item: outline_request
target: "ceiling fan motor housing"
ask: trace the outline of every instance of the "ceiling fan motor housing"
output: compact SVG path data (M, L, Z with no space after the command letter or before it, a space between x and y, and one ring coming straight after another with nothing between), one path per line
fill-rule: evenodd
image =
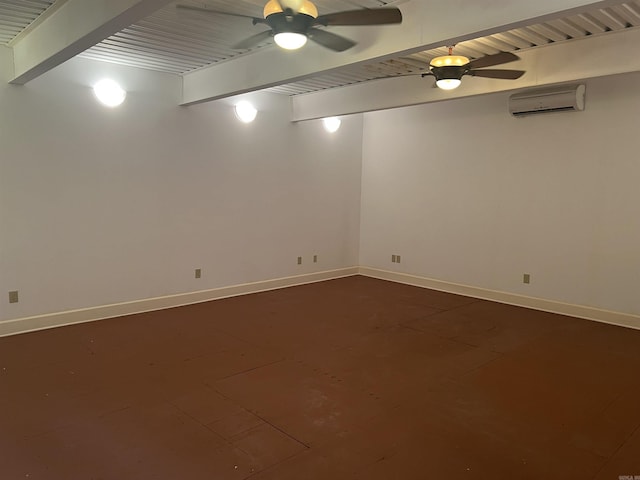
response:
M468 73L469 69L466 65L459 66L455 65L445 66L431 67L431 73L435 76L436 80L455 79L461 79L462 76Z
M324 47L337 52L342 52L354 46L356 42L335 33L319 28L313 28L320 26L368 26L398 24L402 22L402 15L400 10L396 7L369 9L364 8L319 15L316 7L310 0L269 0L264 7L262 18L215 10L208 8L182 4L176 4L177 8L206 12L215 15L227 15L247 18L251 19L253 25L264 24L269 26L269 30L264 30L241 41L231 47L237 50L249 50L272 37L277 45L286 50L296 50L304 45L308 39Z
M289 8L284 12L274 13L268 16L265 20L268 25L272 28L274 34L283 33L297 33L306 35L308 31L315 21L315 17L301 13L294 14Z

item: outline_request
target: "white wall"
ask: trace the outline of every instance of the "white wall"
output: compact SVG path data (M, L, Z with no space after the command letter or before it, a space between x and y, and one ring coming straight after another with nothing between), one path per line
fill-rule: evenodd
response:
M228 102L217 102L191 107L179 107L181 81L176 77L75 58L25 86L0 84L0 321L231 285L358 265L362 121L360 115L346 118L337 134L326 134L319 121L297 124L289 123L289 98L275 95L254 95L252 99L261 110L256 121L249 125L238 123ZM121 108L108 109L95 102L90 85L105 75L118 80L130 93ZM9 305L7 291L19 290L20 302ZM194 268L202 268L203 279L194 279ZM305 256L303 266L295 264L298 255ZM312 254L320 255L318 264L311 263ZM6 48L0 54L8 62Z
M236 122L229 100L181 108L179 78L85 60L75 59L22 87L0 83L0 320L71 310L360 265L528 296L640 315L640 164L637 153L637 125L640 119L639 73L588 81L586 112L513 119L507 113L507 93L365 114L364 126L360 116L346 117L338 134L326 135L318 121L289 123L289 100L271 94L251 96L262 111L253 125ZM130 91L124 106L108 110L95 102L89 85L105 75L117 79ZM9 305L7 291L20 290L20 303ZM7 49L0 48L1 71L6 74ZM391 253L403 256L401 265L390 263ZM533 276L531 285L521 284L525 271ZM203 268L203 279L193 279L194 268ZM298 254L306 257L303 266L295 265ZM319 264L309 263L312 254L319 254Z
M640 159L638 152L640 115L640 73L588 81L586 111L515 119L507 114L507 93L365 114L364 127L360 264L366 266L482 288L640 315ZM401 254L402 264L391 263L391 254ZM531 285L521 283L524 272L531 274Z

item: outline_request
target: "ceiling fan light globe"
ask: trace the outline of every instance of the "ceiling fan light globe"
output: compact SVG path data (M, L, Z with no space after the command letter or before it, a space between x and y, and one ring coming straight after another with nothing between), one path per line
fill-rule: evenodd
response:
M460 86L462 80L458 79L440 79L436 81L436 85L441 89L446 90L452 90Z
M277 45L282 48L288 50L295 50L300 48L306 44L307 40L307 36L301 33L293 32L282 32L274 34L274 40Z
M467 57L455 55L446 55L444 56L437 57L431 60L430 65L435 67L450 66L462 66L470 62Z

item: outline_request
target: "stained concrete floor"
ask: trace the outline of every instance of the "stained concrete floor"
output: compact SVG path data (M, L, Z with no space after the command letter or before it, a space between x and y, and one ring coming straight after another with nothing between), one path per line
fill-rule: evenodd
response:
M640 331L638 331L357 276L190 306L8 337L0 339L0 478L61 480L110 479L270 479L404 479L617 479L623 475L640 475Z

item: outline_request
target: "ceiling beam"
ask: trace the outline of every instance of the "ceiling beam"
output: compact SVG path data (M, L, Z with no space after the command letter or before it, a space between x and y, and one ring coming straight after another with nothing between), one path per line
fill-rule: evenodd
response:
M187 74L183 79L183 106L209 101L305 79L320 73L330 73L342 67L371 62L412 53L495 33L528 24L568 15L585 7L602 7L615 3L614 1L570 0L537 0L529 3L518 0L504 0L488 4L474 0L458 0L453 7L451 0L415 0L401 4L403 24L371 28L353 27L331 28L335 32L356 40L359 45L343 53L332 52L310 42L303 49L292 52L270 47Z
M446 91L433 87L433 77L408 76L384 79L299 95L292 97L292 121L307 120L428 103L503 91L577 81L603 76L628 73L640 71L640 58L637 54L637 47L640 43L640 29L629 29L556 44L551 44L517 53L522 59L503 68L526 70L526 74L518 80L510 81L467 76L462 78L462 85L456 90Z
M11 48L6 46L0 45L0 82L8 82L12 78L13 74L13 54Z
M24 84L121 30L169 3L172 0L68 0L61 6L12 44L14 63L14 74L9 83Z

